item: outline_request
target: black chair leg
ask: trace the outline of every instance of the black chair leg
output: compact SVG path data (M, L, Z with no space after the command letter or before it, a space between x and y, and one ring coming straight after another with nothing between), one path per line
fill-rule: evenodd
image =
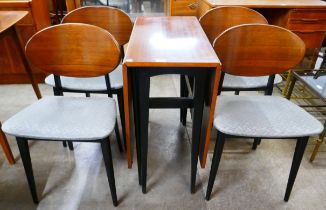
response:
M301 137L303 138L298 138L297 141L295 150L292 163L290 172L287 185L286 192L284 197L284 201L288 202L294 183L296 178L304 153L309 137Z
M187 97L187 87L186 80L184 75L180 75L180 97ZM186 126L187 110L186 108L181 108L180 111L180 120L183 126Z
M207 189L206 196L206 200L210 200L210 198L213 187L218 169L225 142L225 138L224 134L218 131L218 137L216 141L212 162L209 179Z
M86 97L90 97L90 93L88 92L85 93Z
M37 195L35 182L33 172L32 166L29 149L28 143L27 139L19 138L17 137L16 139L20 153L23 164L25 171L30 190L33 200L33 201L36 205L38 203L38 199Z
M109 139L105 139L101 141L101 145L103 156L104 161L108 179L113 203L114 206L117 206L118 204L116 192L116 188L115 181L113 165L112 158L111 150L110 146Z
M260 140L262 139L259 138L254 138L254 141L252 146L252 150L256 150L258 144L259 145L260 144Z
M122 153L123 151L123 149L121 141L119 129L118 124L117 122L115 125L115 131L116 139L118 144L119 152Z
M124 106L123 89L121 89L123 88L119 89L117 95L119 108L120 118L122 129L123 139L124 143L124 147L125 151L127 150L126 145L126 138L125 123Z
M202 120L203 116L204 100L205 90L205 86L206 74L199 74L195 76L194 95L193 121L192 136L191 158L191 193L195 193L196 180L197 168L199 152L199 146L201 134Z
M235 95L239 95L240 91L239 90L235 90Z
M69 150L73 151L74 149L73 142L69 141L68 142L68 146Z
M67 147L67 142L66 141L62 141L63 147Z

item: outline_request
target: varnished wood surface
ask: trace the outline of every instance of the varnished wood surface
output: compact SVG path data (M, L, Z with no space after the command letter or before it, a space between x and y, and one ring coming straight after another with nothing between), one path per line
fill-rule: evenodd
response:
M326 6L326 2L319 0L201 0L206 2L213 7L218 6L243 6L253 8L325 8Z
M63 18L62 23L83 23L88 24L95 25L102 28L107 30L113 35L120 45L124 45L129 41L131 33L133 26L133 24L129 16L123 11L119 9L111 7L103 6L86 6L88 7L83 7L76 9L69 13Z
M92 77L106 74L115 69L120 62L120 47L112 35L105 30L96 26L78 23L68 23L54 26L44 29L34 35L26 45L26 55L32 65L37 68L48 73L58 75L76 77Z
M195 17L137 17L125 57L124 62L128 67L135 66L166 67L215 67L219 65L219 61L207 38L198 21Z
M222 33L214 42L214 48L217 54L223 63L222 70L229 74L241 76L263 76L281 73L295 67L303 59L305 52L305 46L302 40L294 33L286 29L277 26L258 24L249 24L247 25L235 26Z
M0 11L0 33L1 33L8 29L22 19L29 13L25 11Z
M14 164L15 163L15 159L14 158L11 150L6 137L2 130L1 129L1 121L0 124L0 143L7 159L10 164Z
M123 84L126 137L127 150L128 168L132 168L131 135L132 124L133 120L131 116L132 98L129 92L129 86L128 67L214 67L215 71L212 75L214 75L212 89L212 97L210 105L207 133L210 137L214 117L214 113L220 75L220 62L210 43L200 25L198 21L195 17L138 17L135 23L124 61L123 70Z
M244 7L230 6L225 7L217 7L210 10L202 16L199 20L200 23L211 43L215 40L215 38L225 30L229 28L237 25L255 23L268 24L266 18L262 15L254 10Z

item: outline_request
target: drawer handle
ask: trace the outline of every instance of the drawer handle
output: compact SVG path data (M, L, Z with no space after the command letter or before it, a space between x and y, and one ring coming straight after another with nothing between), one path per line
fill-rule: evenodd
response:
M307 18L303 18L300 20L308 22L312 22L319 21L319 19L311 19Z
M188 5L189 8L195 10L193 9L197 9L198 5L196 2L194 3L192 3Z

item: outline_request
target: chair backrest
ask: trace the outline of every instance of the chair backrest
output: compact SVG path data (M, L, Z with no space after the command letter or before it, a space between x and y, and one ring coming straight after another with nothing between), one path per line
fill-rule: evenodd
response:
M60 76L83 77L93 77L107 74L116 68L120 62L120 48L117 42L109 32L96 26L86 24L74 23L68 23L49 27L40 31L33 35L26 45L25 52L30 63L35 67L47 73L48 73Z
M294 67L302 60L305 53L305 44L296 34L286 29L277 26L260 24L244 24L246 25L235 26L225 31L217 37L213 44L214 49L222 63L222 70L227 73L240 76L263 76L281 73Z
M129 16L123 11L119 9L113 7L103 6L88 6L84 7L81 7L74 10L69 13L63 18L62 23L82 23L94 25L102 28L110 32L121 46L125 44L129 41L133 26L133 24Z
M234 26L238 25L255 23L268 24L268 23L264 16L254 10L248 8L236 6L229 6L225 7L217 7L210 10L205 13L199 20L200 23L207 36L212 44L217 36L227 29Z

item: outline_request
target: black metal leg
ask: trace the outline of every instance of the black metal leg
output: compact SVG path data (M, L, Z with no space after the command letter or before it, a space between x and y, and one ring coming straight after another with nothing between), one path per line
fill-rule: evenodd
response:
M206 200L210 200L210 198L213 187L218 169L225 142L225 138L224 134L218 131L218 137L216 141L212 162L209 179L207 189L206 196Z
M114 175L114 171L113 167L111 150L110 146L109 139L105 139L101 141L101 145L103 156L104 161L108 178L113 204L115 206L119 205L118 204L116 192L115 179Z
M141 175L142 191L145 195L146 191L147 169L147 165L148 143L148 131L149 109L149 98L150 80L149 76L146 75L146 73L140 72L135 75L138 83L138 87L137 90L139 99L138 103L140 112L139 111L140 130L140 136L141 158Z
M124 147L125 151L127 150L126 145L126 138L125 123L124 106L123 90L122 88L118 90L117 95L119 108L120 118L122 129L123 139L124 143Z
M138 87L137 82L136 76L134 74L136 73L132 73L132 88L133 94L132 92L133 102L133 107L134 119L135 133L136 149L137 161L138 173L138 177L139 185L143 184L142 183L141 174L141 156L140 137L140 133L139 131L140 127L139 112L140 114L139 105L139 99L137 87Z
M195 193L197 167L199 152L199 146L201 134L202 121L203 115L204 102L205 88L206 73L204 72L200 72L202 73L195 76L194 97L193 121L192 136L192 141L191 162L191 193Z
M252 146L252 150L256 150L257 146L260 142L260 138L254 138L254 141Z
M180 97L187 97L187 86L186 82L185 77L184 75L180 75ZM180 120L183 126L186 126L187 110L186 108L181 108L180 111Z
M69 150L73 151L74 150L73 143L74 142L68 141L68 144Z
M27 139L19 138L18 137L16 138L17 142L21 157L25 171L31 194L32 194L33 202L37 204L38 203L38 199L37 195L35 182L33 172L32 166L29 149L28 143Z
M235 90L235 95L239 95L240 91L239 90Z
M269 76L267 85L265 91L265 95L272 95L273 91L275 76L276 75L272 75L270 76Z
M261 138L258 139L258 144L256 145L260 145L261 143Z
M123 149L121 141L119 129L118 124L117 122L115 125L115 132L116 138L118 145L119 152L122 153L123 151Z
M90 93L88 92L85 93L86 97L90 97Z
M66 141L62 141L63 145L63 147L67 147L67 142Z
M288 201L294 184L301 162L309 137L301 137L303 138L298 138L297 141L295 150L294 154L291 168L288 180L288 182L285 195L284 197L284 201Z

